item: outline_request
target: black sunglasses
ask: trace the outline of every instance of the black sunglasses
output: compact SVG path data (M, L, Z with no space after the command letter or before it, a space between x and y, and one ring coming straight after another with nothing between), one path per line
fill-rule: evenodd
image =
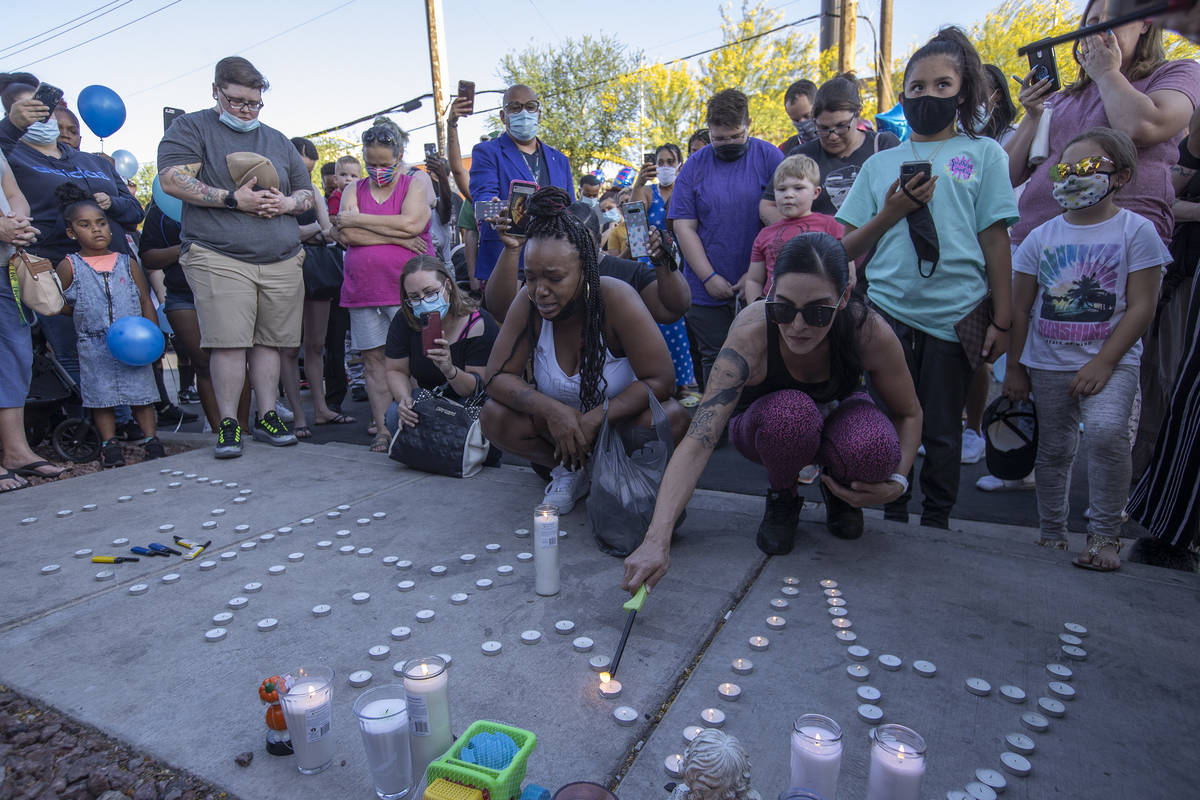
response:
M392 145L397 143L397 139L391 131L383 130L381 131L369 130L362 134L362 140L363 144L371 144L377 142L383 144Z
M766 306L766 314L768 321L781 326L790 325L799 313L807 325L814 327L826 327L830 325L838 308L836 305L820 305L812 304L798 308L790 303L782 301L767 301Z

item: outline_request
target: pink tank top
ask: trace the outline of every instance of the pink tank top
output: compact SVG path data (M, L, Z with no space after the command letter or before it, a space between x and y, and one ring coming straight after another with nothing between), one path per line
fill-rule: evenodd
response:
M347 308L357 307L396 306L402 303L401 275L404 265L417 254L399 245L387 244L349 247L344 258L344 277L340 304ZM363 214L386 215L400 215L405 197L414 179L407 175L399 175L394 191L380 204L371 194L368 180L360 180L357 185L358 211ZM420 238L425 243L426 253L432 252L428 222Z

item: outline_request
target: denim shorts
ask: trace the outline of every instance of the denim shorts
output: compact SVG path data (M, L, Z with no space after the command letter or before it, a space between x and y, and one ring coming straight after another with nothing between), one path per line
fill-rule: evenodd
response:
M174 291L168 288L165 295L164 312L168 312L182 310L195 310L195 306L194 297L191 292L180 292Z

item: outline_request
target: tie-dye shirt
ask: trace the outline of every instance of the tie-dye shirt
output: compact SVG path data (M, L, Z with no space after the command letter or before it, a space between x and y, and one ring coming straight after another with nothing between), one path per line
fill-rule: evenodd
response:
M1113 218L1095 225L1073 225L1060 215L1032 230L1015 252L1012 271L1037 276L1038 289L1021 363L1027 367L1059 371L1076 371L1096 356L1126 311L1126 285L1129 273L1143 269L1161 268L1172 260L1150 220L1123 208ZM1123 356L1120 363L1138 366L1143 346L1139 339Z

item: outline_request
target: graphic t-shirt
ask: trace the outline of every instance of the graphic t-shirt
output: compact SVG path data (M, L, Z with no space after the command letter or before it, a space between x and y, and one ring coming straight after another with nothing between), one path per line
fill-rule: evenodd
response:
M1014 254L1013 271L1037 276L1038 294L1033 307L1030 327L1020 363L1028 367L1060 371L1076 371L1097 355L1126 312L1126 282L1130 272L1164 266L1172 259L1151 221L1123 208L1116 216L1102 223L1084 226L1069 224L1061 215L1032 230ZM1138 367L1143 346L1139 339L1123 356L1120 363Z
M840 241L844 234L844 227L831 216L817 213L810 213L806 216L795 218L786 218L761 230L755 239L750 258L752 263L764 262L766 270L766 281L764 287L764 294L769 294L773 283L775 264L781 250L792 238L803 233L814 232L822 232L833 236Z

